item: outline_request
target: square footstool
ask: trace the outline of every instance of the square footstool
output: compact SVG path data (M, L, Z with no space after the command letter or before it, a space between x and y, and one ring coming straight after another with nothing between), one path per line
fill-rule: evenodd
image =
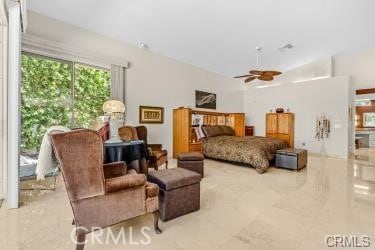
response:
M161 170L149 172L148 180L153 183L157 184L159 187L159 205L160 217L162 221L166 221L189 213L200 209L200 184L201 178L200 174L181 168L173 168L171 169Z
M281 149L276 151L275 162L276 167L286 168L289 169L297 171L307 166L307 150L301 149L285 148L287 149Z
M198 152L188 152L186 153L179 153L177 156L177 167L182 168L190 170L196 172L200 174L203 179L204 175L204 155Z

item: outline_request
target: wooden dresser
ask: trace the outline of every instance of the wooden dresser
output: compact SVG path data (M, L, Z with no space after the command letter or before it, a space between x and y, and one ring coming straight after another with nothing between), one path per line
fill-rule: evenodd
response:
M294 113L267 113L266 116L266 137L276 138L284 140L288 142L291 148L295 147L294 146Z
M225 125L229 126L233 128L236 136L245 136L245 118L244 113L227 113L213 112L197 110L193 110L189 108L179 108L173 110L173 157L176 158L178 153L185 152L202 152L202 144L197 138L193 126L193 120L192 122L193 115L198 115L202 116L204 125Z

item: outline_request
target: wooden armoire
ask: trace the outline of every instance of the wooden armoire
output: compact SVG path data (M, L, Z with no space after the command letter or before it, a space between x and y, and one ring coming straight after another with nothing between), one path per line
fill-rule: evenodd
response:
M198 110L193 110L189 108L179 108L173 110L173 157L176 158L178 153L187 152L195 152L193 151L202 152L202 144L196 137L193 124L192 117L194 115L201 115L203 118L203 125L225 125L229 126L233 128L236 136L245 136L245 117L244 113L226 113L214 112Z
M284 140L288 142L290 147L294 148L294 113L267 113L266 116L266 137L276 138Z

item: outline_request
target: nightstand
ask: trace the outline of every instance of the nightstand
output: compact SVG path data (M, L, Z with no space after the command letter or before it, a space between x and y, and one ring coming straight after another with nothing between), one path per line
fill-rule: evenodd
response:
M202 152L202 142L190 142L189 145L189 152Z

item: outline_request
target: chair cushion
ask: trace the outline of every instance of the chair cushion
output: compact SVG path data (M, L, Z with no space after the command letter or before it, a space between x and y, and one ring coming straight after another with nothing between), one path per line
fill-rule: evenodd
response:
M136 170L134 169L129 169L127 172L128 175L137 174L138 174Z
M148 182L146 182L146 197L149 198L157 196L159 192L159 188L156 184Z
M174 169L170 169L155 171L150 172L148 177L149 181L157 184L161 189L166 190L171 190L200 182L201 178L201 175L197 173L181 168L172 168Z
M153 157L157 159L161 158L162 157L167 155L168 154L167 150L164 150L160 151L153 151L151 157Z
M180 161L200 161L204 160L204 155L198 152L189 152L187 153L180 153L177 155L177 159Z

